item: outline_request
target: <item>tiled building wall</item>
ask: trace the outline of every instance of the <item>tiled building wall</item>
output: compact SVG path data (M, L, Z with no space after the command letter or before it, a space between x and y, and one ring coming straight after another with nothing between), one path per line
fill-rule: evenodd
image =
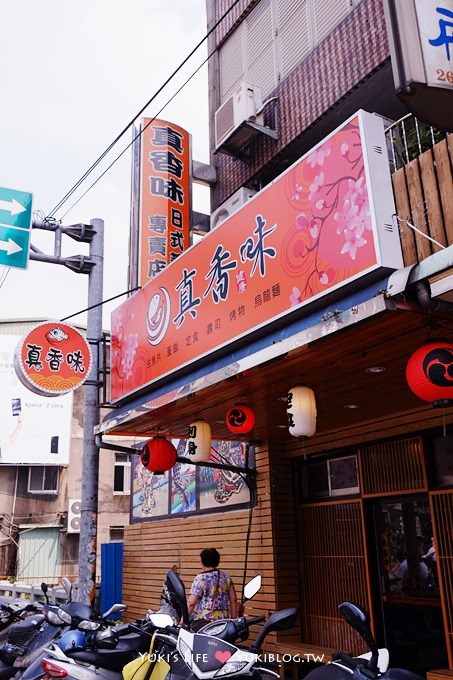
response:
M217 154L213 159L217 167L218 181L213 194L213 207L217 207L237 189L244 185L252 186L253 180L272 158L279 154L330 109L389 59L389 51L382 0L361 0L357 7L298 65L273 94L278 96L279 141L274 141L268 138L261 138L254 144L249 162L244 162L222 154ZM235 6L216 33L217 46L256 3L244 0ZM217 21L234 0L219 0L216 4ZM265 125L273 126L270 105L266 113Z

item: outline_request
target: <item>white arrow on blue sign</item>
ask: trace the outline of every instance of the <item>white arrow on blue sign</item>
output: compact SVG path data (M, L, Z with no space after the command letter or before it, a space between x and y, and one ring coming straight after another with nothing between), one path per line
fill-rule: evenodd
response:
M31 233L32 215L32 193L0 187L0 266L5 266L26 269L28 265Z

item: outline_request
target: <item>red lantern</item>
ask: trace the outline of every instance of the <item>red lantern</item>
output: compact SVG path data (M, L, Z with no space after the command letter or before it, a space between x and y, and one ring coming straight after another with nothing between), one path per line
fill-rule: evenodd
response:
M228 410L226 417L226 423L229 430L234 434L245 434L250 432L253 428L255 424L255 415L253 409L246 405L236 405Z
M152 471L156 474L161 474L173 467L176 461L177 453L176 449L172 443L164 437L158 436L150 440L144 447L141 454L141 462L148 470Z
M448 342L437 341L425 344L412 354L406 366L406 379L410 388L414 394L424 401L432 402L434 406L446 406L453 402L453 345Z

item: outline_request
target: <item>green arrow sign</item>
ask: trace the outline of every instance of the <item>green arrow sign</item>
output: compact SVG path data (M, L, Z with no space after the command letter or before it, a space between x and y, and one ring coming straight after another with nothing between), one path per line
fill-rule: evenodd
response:
M32 215L32 194L12 189L0 187L0 265L25 269L28 265Z

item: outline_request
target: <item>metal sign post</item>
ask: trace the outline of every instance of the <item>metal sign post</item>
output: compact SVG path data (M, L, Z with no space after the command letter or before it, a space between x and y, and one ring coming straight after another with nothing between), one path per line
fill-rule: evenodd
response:
M92 346L92 363L90 372L85 384L83 461L82 467L81 516L79 546L79 569L78 600L85 603L94 604L95 592L99 464L99 451L95 443L94 428L99 422L100 410L98 395L99 383L99 346L103 339L102 328L104 221L100 219L92 219L89 225L78 224L65 227L55 222L32 223L34 228L55 232L55 244L54 255L47 255L31 245L30 259L66 266L77 273L88 274L87 342ZM65 257L61 256L61 237L65 234L75 240L90 244L89 256L79 255Z

